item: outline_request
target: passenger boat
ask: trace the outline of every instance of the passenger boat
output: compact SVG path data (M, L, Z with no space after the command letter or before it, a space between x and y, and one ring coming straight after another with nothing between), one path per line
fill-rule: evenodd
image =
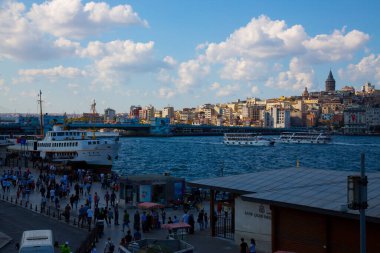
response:
M10 136L8 135L0 135L0 146L7 146L12 144L12 142L10 140Z
M331 142L331 136L322 132L285 132L280 135L280 138L275 141L279 143L304 144L327 144Z
M224 136L224 144L229 145L251 146L270 146L275 144L274 140L267 138L262 137L262 136L255 133L225 133Z
M109 168L114 160L118 158L118 152L120 145L118 138L114 139L99 139L94 136L90 137L87 133L87 131L73 130L63 130L61 126L54 126L52 131L47 132L45 136L42 140L27 140L23 139L18 143L8 147L8 151L18 151L29 157L31 153L37 153L42 159L46 159L52 162L57 162L69 164L84 163L90 166Z
M119 139L99 139L94 136L88 136L87 131L71 130L64 130L59 126L54 126L52 131L47 132L44 139L37 144L37 148L40 152L41 158L46 159L44 158L57 162L70 162L68 163L84 162L89 165L107 167L111 167L113 160L117 159L120 146Z

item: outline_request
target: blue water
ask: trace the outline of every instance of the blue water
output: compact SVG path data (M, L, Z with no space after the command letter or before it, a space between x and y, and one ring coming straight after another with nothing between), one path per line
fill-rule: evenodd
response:
M271 169L282 169L296 166L296 160L300 160L300 166L312 168L355 171L360 171L360 153L364 152L366 156L365 164L367 172L380 171L380 137L363 137L333 136L332 144L323 145L293 144L276 144L272 147L255 147L227 146L222 144L223 136L196 136L194 137L177 137L163 138L151 137L121 138L121 146L118 160L114 162L113 170L125 175L140 174L162 174L167 171L173 176L182 177L189 180L261 171Z

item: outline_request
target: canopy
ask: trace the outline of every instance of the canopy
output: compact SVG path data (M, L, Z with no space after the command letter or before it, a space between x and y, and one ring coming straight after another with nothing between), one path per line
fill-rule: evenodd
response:
M141 202L143 203L139 203L138 206L139 208L146 209L164 208L164 205L158 203L150 202Z
M183 222L179 222L179 223L166 224L162 224L161 227L162 228L171 230L174 229L188 228L192 227L188 224Z

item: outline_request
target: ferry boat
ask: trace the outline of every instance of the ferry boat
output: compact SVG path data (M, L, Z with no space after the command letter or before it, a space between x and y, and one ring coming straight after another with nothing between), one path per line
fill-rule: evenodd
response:
M82 163L94 167L111 168L113 160L118 159L118 151L120 147L119 139L99 139L94 136L88 136L87 131L71 130L63 130L61 126L54 126L52 131L47 132L45 136L42 140L30 139L23 139L14 145L8 146L8 151L13 152L18 152L27 157L36 156L36 154L43 159L46 159L53 162L57 162L69 164Z
M52 131L47 132L47 133L42 141L38 141L37 148L40 153L40 157L44 159L48 159L54 162L74 163L83 162L91 166L112 167L112 161L118 158L118 151L120 147L119 139L117 138L112 140L108 139L99 139L94 136L88 136L87 131L73 130L62 130L62 127L58 126L54 126Z
M280 138L276 140L276 142L281 143L302 144L327 144L331 142L331 136L322 132L283 132L280 136Z
M0 135L0 147L3 146L7 146L12 144L12 142L10 140L10 136L8 135Z
M229 145L251 146L271 146L275 144L274 140L267 138L262 137L262 136L255 133L225 133L224 136L224 144Z

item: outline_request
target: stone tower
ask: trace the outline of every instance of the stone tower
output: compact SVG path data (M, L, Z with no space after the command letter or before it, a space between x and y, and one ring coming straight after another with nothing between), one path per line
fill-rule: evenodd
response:
M328 77L325 82L325 91L328 92L334 92L335 90L335 80L332 74L331 69L328 76Z

